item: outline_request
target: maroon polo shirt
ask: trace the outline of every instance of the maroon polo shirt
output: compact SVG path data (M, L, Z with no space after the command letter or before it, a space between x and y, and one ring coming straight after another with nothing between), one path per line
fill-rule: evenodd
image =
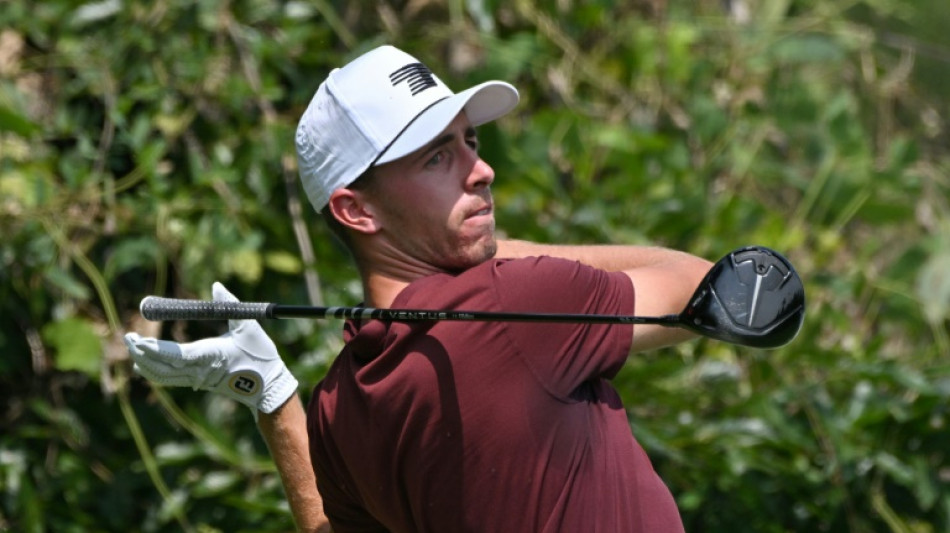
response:
M632 435L625 410L610 383L629 355L632 325L446 321L412 324L372 320L345 324L346 345L322 382L315 387L308 409L311 457L326 511L335 532L378 531L409 532L680 532L684 530L673 497ZM515 260L492 260L458 275L440 274L415 281L400 293L391 307L515 312L633 314L635 293L628 277L621 273L609 273L564 260L544 257Z

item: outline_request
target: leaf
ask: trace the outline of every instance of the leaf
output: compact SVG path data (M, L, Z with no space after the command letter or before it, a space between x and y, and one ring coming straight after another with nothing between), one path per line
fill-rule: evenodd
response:
M265 264L269 269L286 274L299 274L302 270L302 264L300 260L296 255L287 252L279 251L274 252L270 252L265 255Z
M912 219L914 214L914 205L897 201L891 198L877 197L872 197L861 205L857 212L862 221L877 226L887 226L904 221Z
M190 442L180 442L176 441L163 443L155 447L155 457L162 465L177 464L184 463L191 459L204 455L203 451L196 443Z
M888 149L888 170L896 172L911 166L919 157L919 148L916 142L905 137L900 137L893 140Z
M787 64L806 63L838 62L844 59L844 55L840 46L829 38L821 35L806 35L802 36L786 38L778 41L772 49L772 55L777 62Z
M205 497L212 496L224 493L241 482L241 476L238 472L232 471L218 471L216 472L209 472L202 477L191 489L191 495L194 497Z
M928 321L935 324L939 323L950 316L950 251L944 251L929 258L921 269L917 283L917 295L922 304L924 314Z
M0 131L8 131L23 137L29 137L40 129L38 126L27 118L20 114L4 106L0 106Z
M912 486L918 501L922 508L926 509L930 509L936 502L938 495L932 476L932 469L930 464L922 456L917 456L912 459L916 483Z
M89 428L76 411L68 407L61 407L55 408L45 401L38 399L31 404L34 413L49 422L58 437L62 438L73 446L84 447L88 445L90 437Z
M106 263L103 273L106 279L113 279L118 275L133 269L146 267L154 265L161 252L155 239L150 237L130 238L119 242Z
M72 21L73 25L77 27L100 22L117 14L122 9L122 3L118 0L103 0L98 2L86 3L75 10Z
M56 266L52 266L45 273L46 280L63 291L67 296L80 300L86 300L90 298L91 294L89 289L68 272Z
M166 523L170 522L182 514L189 500L189 495L187 490L183 488L179 488L172 491L170 495L162 501L162 504L158 512L158 519L160 523Z
M36 207L46 196L45 192L50 186L49 181L46 176L39 175L35 169L30 169L34 172L12 170L3 172L0 176L0 196L7 205L16 205L23 208L29 208Z
M102 341L95 331L92 323L83 319L74 317L60 320L47 325L42 330L42 337L56 351L55 362L57 368L62 371L79 371L93 378L98 378L100 371L101 357L103 352Z
M224 254L221 259L222 269L237 276L243 281L250 283L255 283L260 279L263 271L263 259L260 253L254 250L246 248L241 248Z

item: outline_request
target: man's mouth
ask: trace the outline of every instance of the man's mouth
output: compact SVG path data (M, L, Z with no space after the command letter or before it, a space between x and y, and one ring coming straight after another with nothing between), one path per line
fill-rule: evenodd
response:
M493 206L489 205L473 213L470 217L475 217L489 215L492 213L492 207Z
M486 216L493 214L493 202L490 197L486 198L480 198L474 199L471 205L469 211L467 211L466 218L474 218Z

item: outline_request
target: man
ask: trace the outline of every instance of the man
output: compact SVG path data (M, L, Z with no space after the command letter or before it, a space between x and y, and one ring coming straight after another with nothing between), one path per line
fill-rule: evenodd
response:
M141 373L158 382L218 390L239 399L234 376L250 380L254 392L246 403L262 412L261 426L282 474L299 526L318 527L324 519L309 509L320 500L334 531L683 531L674 500L632 434L618 395L609 385L629 353L689 339L685 331L657 326L467 322L400 323L352 320L345 323L345 347L313 394L308 407L309 454L320 495L312 490L312 476L298 479L308 444L300 435L300 405L282 377L286 371L270 341L255 322L234 322L231 336L182 345L130 335L127 343ZM652 247L614 246L555 246L496 240L492 197L493 169L479 157L475 127L504 115L518 103L517 91L505 82L488 82L454 95L425 65L396 48L385 46L371 51L331 74L318 90L298 125L296 142L303 186L310 200L350 250L361 277L367 307L408 308L658 315L679 313L711 264L688 254ZM190 377L215 364L227 368L223 375L197 381ZM217 284L215 299L234 298Z

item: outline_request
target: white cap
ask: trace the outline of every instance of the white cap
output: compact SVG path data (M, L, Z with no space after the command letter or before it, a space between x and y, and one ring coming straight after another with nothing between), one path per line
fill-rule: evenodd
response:
M493 81L482 83L456 95L423 64L409 54L391 46L382 46L364 54L341 68L333 70L320 86L298 124L295 141L300 175L304 189L315 210L320 211L326 206L333 191L348 186L371 166L396 160L422 147L437 136L463 110L474 127L494 120L512 110L519 100L518 91L508 83Z

